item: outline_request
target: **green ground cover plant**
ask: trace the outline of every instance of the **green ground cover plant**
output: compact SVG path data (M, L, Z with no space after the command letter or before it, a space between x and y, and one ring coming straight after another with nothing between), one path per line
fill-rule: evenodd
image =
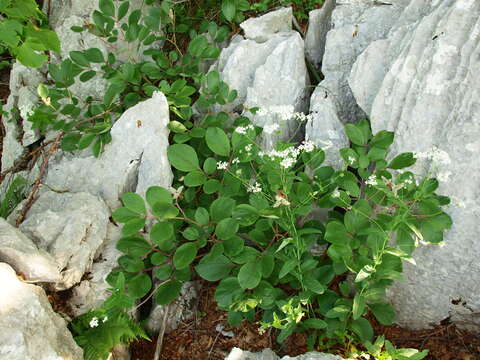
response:
M47 51L51 51L60 52L60 42L56 33L48 29L48 20L45 14L39 10L38 3L34 0L0 0L0 54L7 50L19 61L26 66L38 68L43 65L48 59ZM2 60L0 66L2 67L6 65Z
M419 244L441 244L445 230L451 228L451 219L443 210L450 200L436 193L438 182L431 178L419 178L405 169L415 164L413 153L404 153L390 159L388 152L395 135L387 130L372 134L368 120L344 126L352 147L339 150L344 165L334 168L326 163L324 148L307 141L301 143L279 142L275 149L262 149L261 138L276 133L276 125L260 128L251 122L250 115L261 109L251 109L243 116L211 110L213 105L231 103L238 94L220 79L217 71L204 72L205 62L215 60L220 53L218 44L224 42L247 11L261 9L262 2L202 0L203 7L193 8L187 3L145 1L140 9L133 9L128 1L100 0L91 23L73 27L71 31L94 33L113 46L107 54L96 48L70 52L69 58L48 67L51 83L40 85L37 91L43 103L30 116L34 128L44 133L53 130L60 131L62 150L71 152L91 148L94 156L101 156L103 147L111 141L110 129L120 114L157 91L162 91L167 97L171 112L170 130L172 134L167 154L176 176L171 189L151 186L144 199L134 192L122 195L123 206L113 213L113 220L122 225L123 236L116 246L124 254L108 278L113 293L102 307L79 317L72 322L71 328L87 359L105 359L114 345L147 335L129 315L139 302L152 296L157 304L166 305L175 300L185 282L199 278L216 283L215 298L220 309L225 310L232 326L257 319L260 332L274 327L279 343L295 332L307 333L310 349L327 349L336 344L362 344L386 359L422 359L427 353L398 351L380 339L373 344L373 330L367 317L370 313L383 325L393 324L395 317L394 309L385 299L386 289L393 281L402 279L402 261L414 262L411 254ZM78 98L70 88L76 81L87 82L96 76L101 77L109 84L103 100ZM118 60L114 50L119 41L137 45L129 60ZM205 114L193 119L193 104ZM292 112L291 119L306 117ZM317 2L306 2L305 7L315 6ZM299 11L307 9L294 1ZM154 46L163 41L163 47Z

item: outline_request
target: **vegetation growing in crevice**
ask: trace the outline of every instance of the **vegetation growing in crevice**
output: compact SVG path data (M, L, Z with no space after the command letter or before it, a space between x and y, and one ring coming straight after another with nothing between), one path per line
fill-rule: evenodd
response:
M451 219L442 209L450 200L436 193L438 182L431 178L420 179L404 169L416 163L412 153L403 153L388 161L388 150L394 139L393 133L386 131L372 134L368 121L345 125L352 146L339 151L344 162L340 169L324 164L325 150L310 142L278 144L274 151L260 146L262 136L270 136L278 130L275 125L262 128L252 123L249 116L259 109L245 109L243 115L212 111L213 105L224 105L235 100L237 93L224 82L217 71L203 72L205 62L215 60L221 54L218 44L225 41L244 13L284 2L232 0L215 1L205 0L197 8L188 3L146 0L141 9L131 9L129 1L99 0L99 9L92 14L93 23L74 27L72 31L93 33L109 44L113 51L104 54L99 48L72 51L66 60L47 66L52 83L39 86L38 93L43 102L30 117L34 129L44 132L56 129L63 150L69 152L91 148L95 156L101 156L103 147L111 141L110 130L118 115L159 90L166 95L170 106L172 135L167 155L176 173L172 189L151 186L144 199L137 194L127 193L122 196L123 206L113 213L113 219L122 226L123 237L116 246L124 254L108 279L113 293L101 309L96 309L74 320L71 328L90 359L106 358L113 345L147 335L127 316L138 300L153 297L159 305L166 305L176 298L185 282L199 277L218 284L215 296L219 308L228 312L229 323L236 325L261 313L260 330L277 329L279 343L295 332L307 332L310 349L327 349L338 342L347 348L353 343L363 343L369 351L380 352L385 343L387 355L394 359L421 359L427 354L414 351L398 352L381 339L372 345L373 331L366 315L371 314L383 325L394 322L394 309L385 299L385 289L402 276L402 260L414 262L411 255L419 243L438 244L443 241L443 232L451 226ZM76 81L87 82L99 76L107 83L104 99L80 98L70 89ZM136 51L125 61L115 54L115 47L130 43ZM293 2L298 12L304 13L317 2ZM193 104L207 113L193 120ZM315 215L317 209L324 209L326 220L319 220ZM292 112L287 117L294 120L306 116Z

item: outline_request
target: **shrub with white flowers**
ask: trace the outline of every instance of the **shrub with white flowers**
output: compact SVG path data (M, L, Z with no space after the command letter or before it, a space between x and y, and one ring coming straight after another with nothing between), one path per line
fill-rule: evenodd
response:
M368 121L345 125L352 146L339 151L345 163L340 170L324 164L325 150L333 148L333 141L278 143L275 148L264 149L259 145L276 137L287 122L297 122L299 130L313 115L298 113L292 105L279 105L250 110L253 119L236 114L216 111L217 106L234 102L238 93L223 82L218 71L202 72L206 62L219 58L220 50L216 45L224 42L230 31L229 27L206 21L194 24L191 16L181 16L185 2L164 1L146 11L130 8L130 1L100 0L91 24L73 27L72 31L97 33L114 48L119 37L141 53L134 54L126 61L96 48L70 52L70 58L49 66L52 83L39 86L38 93L43 102L30 117L32 128L40 131L61 130L61 149L70 152L91 148L94 156L101 156L104 146L111 141L110 128L120 114L157 91L162 91L167 96L171 116L168 158L174 170L174 180L171 188L151 186L143 197L134 193L122 194L123 205L112 214L113 221L122 225L123 236L116 245L123 254L118 260L118 267L107 277L113 293L101 307L75 319L71 326L78 344L83 347L86 359L106 359L112 346L148 335L128 314L152 299L159 305L169 304L178 297L185 282L199 278L216 284L215 299L219 308L227 312L231 326L259 317L259 332L273 327L280 343L296 331L308 334L308 348L328 347L336 344L367 343L374 337L368 317L373 315L382 325L394 322L394 309L385 299L385 289L401 276L403 260L413 262L412 253L419 244L440 244L444 233L451 225L451 219L442 209L450 200L435 193L439 183L434 179L416 179L412 172L390 172L412 166L416 161L412 153L401 154L387 162L388 150L394 139L393 133L385 131L372 135ZM102 101L77 98L69 88L79 80L85 82L101 77L109 84ZM236 5L226 0L222 12L230 22L234 17ZM325 221L317 217L319 207L329 214ZM425 354L418 353L404 358L420 360ZM162 49L151 45L160 40L166 43ZM446 162L441 152L436 151L434 157ZM153 5L154 0L147 0L141 5Z
M434 179L424 179L417 184L413 172L402 172L395 178L391 172L413 165L416 161L412 153L401 154L387 162L388 149L395 139L392 132L382 131L373 136L368 121L345 125L352 147L339 150L345 164L340 170L324 165L325 152L310 141L299 143L279 143L275 149L266 151L260 147L261 137L270 135L276 127L268 125L263 128L252 125L247 117L237 117L232 127L203 125L202 137L197 136L188 144L183 141L169 146L168 155L177 179L182 178L185 189L177 198L161 187L151 187L146 194L146 202L138 194L128 193L121 198L125 206L113 212L113 220L123 224L123 236L117 248L126 254L119 259L120 268L111 274L109 279L113 285L119 277L125 280L126 292L132 301L146 296L152 289L153 280L161 282L154 295L157 303L163 305L170 303L178 296L184 282L196 278L218 283L215 298L220 309L227 311L230 324L237 325L261 312L260 331L272 327L279 330L278 341L282 341L294 332L307 332L309 346L357 339L364 342L372 341L373 331L367 316L370 312L382 324L392 324L395 317L394 309L385 299L385 289L394 281L402 278L402 260L413 262L412 253L419 244L440 244L443 240L443 232L451 226L451 219L442 209L450 200L434 193L439 183ZM329 209L327 222L321 222L314 214L317 208ZM155 220L150 232L144 229L147 219ZM152 268L153 279L143 271ZM312 248L323 248L321 252L312 252Z

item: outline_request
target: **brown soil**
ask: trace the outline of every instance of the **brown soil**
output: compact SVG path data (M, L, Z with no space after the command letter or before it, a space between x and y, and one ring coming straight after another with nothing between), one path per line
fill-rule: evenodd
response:
M205 283L197 305L197 313L201 315L182 325L176 330L165 336L160 360L223 360L232 348L236 347L254 352L260 351L265 348L272 348L281 356L286 355L295 356L307 352L304 335L298 334L288 339L284 345L280 346L276 343L273 332L260 335L257 331L258 326L252 323L245 322L238 328L228 328L225 312L217 310L214 298L214 288ZM480 334L471 333L457 329L453 324L441 325L429 330L413 331L403 329L397 326L382 326L374 322L375 331L377 335L383 335L398 347L407 347L431 350L427 360L480 360ZM152 342L144 341L133 343L130 348L132 355L132 360L153 360L156 344L156 338ZM231 331L236 335L232 338L226 337L215 331L217 324L223 324L226 331ZM341 350L330 350L341 355Z

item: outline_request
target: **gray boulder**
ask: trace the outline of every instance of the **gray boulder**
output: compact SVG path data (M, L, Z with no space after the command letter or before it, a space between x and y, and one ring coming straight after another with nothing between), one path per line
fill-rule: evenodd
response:
M480 2L472 0L417 1L411 0L396 18L396 23L385 38L374 42L360 55L352 69L349 82L358 103L369 116L374 132L385 129L395 131L394 152L416 151L418 160L414 170L421 174L438 177L440 184L439 192L453 198L453 204L448 210L454 221L453 228L446 234L444 247L431 246L417 249L413 255L418 265L405 264L406 281L397 283L390 292L390 299L396 306L399 324L413 328L425 328L446 318L461 319L460 326L479 324L480 294L480 250L477 241L480 225L478 221L480 210L478 199L480 195L480 163L477 156L480 149L480 90L478 86L480 79L477 69L480 65Z
M253 40L260 43L270 39L280 32L287 32L292 29L293 15L293 11L291 7L285 7L268 13L262 16L255 18L250 18L240 24L240 26L244 32L245 38Z
M67 289L79 282L86 271L91 267L95 254L105 240L110 213L104 202L97 197L87 193L58 193L49 191L41 194L31 207L24 221L20 226L20 230L35 241L36 245L52 255L61 271L62 280L55 285L58 290Z
M279 140L289 140L302 138L303 130L294 114L308 112L309 78L304 56L304 43L299 33L292 30L292 14L290 8L278 10L255 19L250 19L241 24L245 32L245 38L238 36L234 37L230 45L223 50L217 63L212 66L212 70L219 70L222 80L229 84L230 88L238 90L238 97L235 102L226 106L217 107L216 110L229 112L236 111L240 112L244 109L244 115L250 117L255 124L262 127L275 124L276 131L263 137L263 144L264 148L270 148ZM262 109L255 115L251 114L248 109L256 107Z
M310 60L314 64L322 63L321 70L325 79L318 85L329 93L328 97L317 98L316 107L326 122L331 123L336 123L338 118L343 123L355 121L366 117L364 111L358 107L348 84L348 78L353 64L360 53L373 41L384 38L401 13L408 0L393 1L391 5L382 5L370 0L347 0L337 4L332 13L333 2L321 12L312 15L313 22L310 26L307 38L307 54ZM325 29L330 29L326 36L326 42L324 38Z
M349 146L349 140L344 131L344 126L339 117L337 111L337 105L334 100L332 92L320 85L319 84L312 95L310 102L310 118L306 125L305 134L306 140L314 142L316 146L322 148L326 153L325 165L330 165L338 169L342 167L343 162L338 150Z
M18 279L14 270L5 263L0 263L0 280L2 284L2 290L0 294L0 338L0 358L11 360L66 360L83 360L83 350L76 344L63 319L53 311L45 293L41 287L24 283Z
M8 263L11 266L29 282L56 282L61 279L60 272L54 258L46 251L37 247L34 242L17 229L0 217L0 261Z
M112 270L118 266L117 260L122 254L116 247L117 242L122 236L121 229L110 223L108 223L106 239L95 255L95 260L88 271L89 275L87 279L83 280L76 286L72 288L72 294L69 303L75 316L79 316L94 308L100 307L110 294L108 290L111 286L106 282L106 278Z
M320 9L317 9L310 11L309 16L308 29L305 38L305 47L306 57L315 68L319 70L321 69L321 64L325 50L327 33L332 27L331 16L336 4L336 0L326 0Z
M45 81L45 77L41 70L26 67L19 63L14 63L10 76L10 94L4 109L9 115L3 117L3 124L5 128L5 135L3 139L3 144L1 162L1 169L3 171L13 166L21 157L25 153L25 148L35 142L39 138L38 133L31 128L31 123L27 121L29 115L39 100L36 91L38 85Z
M224 360L295 360L342 360L343 358L331 354L312 352L302 355L295 357L285 356L281 358L275 354L272 350L268 349L263 350L261 353L253 353L246 351L244 351L238 348L234 348L230 353Z
M167 157L169 112L167 100L162 93L156 92L152 98L142 102L127 110L114 125L111 130L112 142L106 146L103 154L98 158L84 154L77 156L67 154L59 155L49 163L47 175L45 181L47 185L57 190L77 192L88 192L102 197L110 208L114 209L120 206L119 197L125 192L132 191L144 195L149 186L156 185L170 187L172 180L172 173Z

